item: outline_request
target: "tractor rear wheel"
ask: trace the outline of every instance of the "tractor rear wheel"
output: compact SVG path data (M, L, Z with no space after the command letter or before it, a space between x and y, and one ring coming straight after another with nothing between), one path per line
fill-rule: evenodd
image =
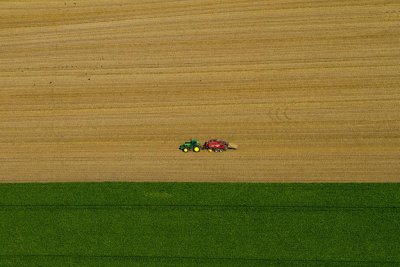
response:
M199 146L195 146L193 149L194 152L199 152L200 151L200 147Z

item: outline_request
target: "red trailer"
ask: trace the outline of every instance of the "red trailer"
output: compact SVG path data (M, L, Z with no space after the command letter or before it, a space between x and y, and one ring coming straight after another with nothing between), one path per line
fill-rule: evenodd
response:
M215 152L222 152L227 150L228 149L237 149L237 146L233 144L228 143L227 141L215 139L211 139L204 143L203 148L204 149L208 150L210 152L214 151Z

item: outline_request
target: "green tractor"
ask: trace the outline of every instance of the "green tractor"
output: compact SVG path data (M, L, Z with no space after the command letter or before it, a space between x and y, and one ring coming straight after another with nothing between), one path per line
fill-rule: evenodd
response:
M197 139L192 139L189 141L187 141L183 144L179 146L179 149L184 152L186 153L190 150L192 150L194 152L199 152L201 150L201 146Z

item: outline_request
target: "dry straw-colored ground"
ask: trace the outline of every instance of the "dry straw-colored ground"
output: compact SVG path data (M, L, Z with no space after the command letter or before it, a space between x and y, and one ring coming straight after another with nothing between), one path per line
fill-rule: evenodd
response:
M400 181L400 2L396 0L354 0L342 1L292 0L150 1L144 0L104 1L29 1L1 0L0 9L0 180L5 182L16 181L91 181L95 180L164 181ZM240 145L239 150L220 153L182 154L177 145L192 137L204 140L212 137L223 138Z

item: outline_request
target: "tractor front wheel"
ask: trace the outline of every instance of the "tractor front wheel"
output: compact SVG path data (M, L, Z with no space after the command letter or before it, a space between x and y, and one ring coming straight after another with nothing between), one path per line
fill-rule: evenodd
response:
M189 151L188 148L184 148L182 151L185 153L187 153Z

